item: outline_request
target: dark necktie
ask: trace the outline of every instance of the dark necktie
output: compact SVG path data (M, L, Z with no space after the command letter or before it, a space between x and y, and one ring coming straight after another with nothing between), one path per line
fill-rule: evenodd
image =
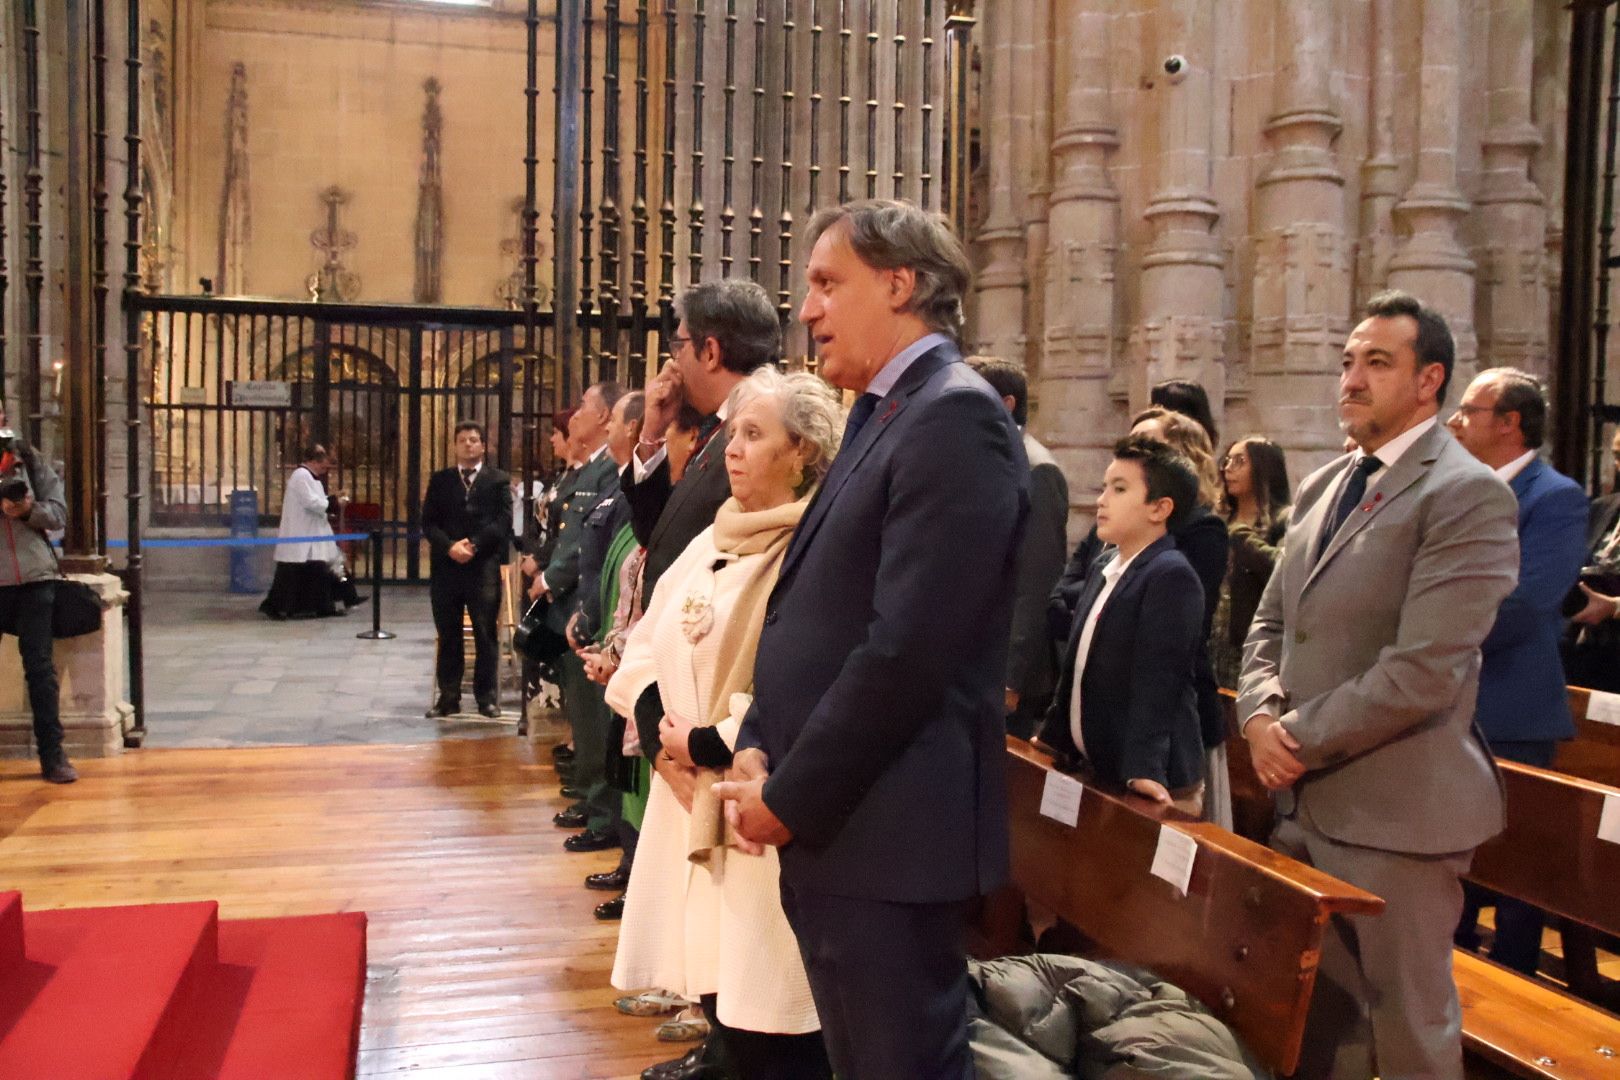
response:
M472 487L476 474L476 469L468 468L461 468L461 476L465 488L469 493Z
M1376 456L1366 455L1356 463L1345 485L1334 511L1323 532L1318 553L1318 559L1325 552L1337 533L1364 496L1370 476L1382 467L1382 463Z
M863 393L856 400L847 417L840 448L840 452L851 444L860 430L871 417L881 396L871 393Z

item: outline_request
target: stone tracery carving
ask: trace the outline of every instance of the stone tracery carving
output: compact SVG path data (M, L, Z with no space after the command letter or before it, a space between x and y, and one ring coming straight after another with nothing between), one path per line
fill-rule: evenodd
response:
M313 247L322 254L324 260L320 268L305 280L312 300L353 301L359 297L360 278L343 264L343 254L359 244L356 234L341 226L341 208L351 199L351 193L333 185L321 191L319 196L326 208L325 223L310 234L310 241Z
M438 102L441 86L436 78L430 77L422 84L426 99L422 120L423 144L415 225L415 278L413 296L417 303L439 303L442 298L442 255L444 240L444 212L440 160L443 117Z

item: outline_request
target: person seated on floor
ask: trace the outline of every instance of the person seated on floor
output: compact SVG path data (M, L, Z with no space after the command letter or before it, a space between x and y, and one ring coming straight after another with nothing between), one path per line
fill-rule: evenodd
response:
M1198 815L1202 811L1204 760L1195 686L1195 667L1202 639L1203 587L1170 533L1195 507L1198 477L1189 461L1155 438L1134 434L1116 444L1097 505L1097 535L1116 550L1099 572L1090 575L1078 601L1054 699L1039 737L1062 760L1088 762L1101 782L1125 785L1136 793Z
M800 951L781 904L776 849L753 847L727 833L721 802L711 790L731 761L734 740L750 699L754 660L769 594L811 492L824 476L841 438L842 420L836 395L825 382L808 373L783 374L768 365L742 380L727 403L729 434L725 460L731 492L712 524L695 538L668 569L626 646L620 667L608 684L608 703L623 716L659 714L661 743L629 888L612 981L621 990L658 985L702 1001L720 1051L739 1075L748 1077L831 1076ZM685 1058L648 1069L646 1078L722 1075L698 1050Z
M327 516L348 499L340 493L329 494L322 483L333 465L331 453L321 444L311 444L304 449L301 464L289 475L285 487L278 536L285 539L274 547L275 572L270 589L258 610L274 621L299 616L319 617L341 615L366 599L357 594L342 554L334 540L326 539L334 535Z

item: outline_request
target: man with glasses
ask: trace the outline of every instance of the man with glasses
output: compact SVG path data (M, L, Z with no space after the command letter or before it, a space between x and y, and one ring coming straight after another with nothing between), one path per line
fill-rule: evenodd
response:
M1519 570L1517 585L1500 606L1493 627L1481 646L1482 665L1475 717L1495 757L1545 768L1551 766L1557 741L1574 735L1559 647L1562 624L1561 606L1575 585L1585 560L1588 500L1580 486L1536 457L1545 433L1548 405L1541 382L1523 371L1506 367L1486 370L1471 382L1447 425L1460 444L1511 487L1518 504ZM1489 958L1532 976L1538 966L1544 917L1540 910L1510 898L1496 898L1496 931ZM1477 917L1479 907L1493 902L1489 893L1465 884L1465 906L1456 936L1459 946L1478 948Z

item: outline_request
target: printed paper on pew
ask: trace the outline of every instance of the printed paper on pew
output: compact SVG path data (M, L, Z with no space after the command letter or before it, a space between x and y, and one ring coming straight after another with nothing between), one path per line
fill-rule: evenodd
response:
M1191 836L1167 825L1161 824L1156 849L1151 867L1152 874L1170 883L1184 897L1188 894L1197 848L1196 840Z
M1620 694L1594 690L1589 692L1589 702L1586 716L1590 721L1620 725Z
M1078 780L1056 771L1048 771L1043 789L1040 810L1042 815L1058 821L1070 827L1075 827L1077 823L1083 786Z
M1610 794L1605 794L1600 819L1598 834L1599 839L1620 844L1620 795Z

